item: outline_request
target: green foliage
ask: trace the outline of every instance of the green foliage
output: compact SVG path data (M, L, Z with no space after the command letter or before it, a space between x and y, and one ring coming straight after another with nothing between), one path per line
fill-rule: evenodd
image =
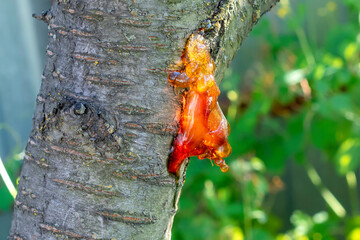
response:
M359 0L302 2L292 5L286 0L282 0L273 11L273 15L261 20L252 33L253 41L259 45L253 51L260 51L260 57L244 71L237 71L246 61L236 60L232 66L226 73L222 85L222 91L228 98L221 104L232 128L229 140L234 150L229 160L230 170L228 174L222 174L217 167L213 167L206 161L192 159L188 169L187 178L180 201L180 210L174 220L173 239L272 239L279 240L302 239L358 239L360 232L359 200L356 175L359 171L360 153L360 8ZM307 182L301 183L307 188L317 189L320 200L315 201L316 196L308 196L311 211L293 208L287 211L288 218L284 218L279 202L297 201L283 197L292 190L285 188L288 184L285 169L289 172L289 160L295 160L300 167ZM344 185L332 186L322 180L324 172L335 169ZM328 169L316 169L320 163ZM305 190L299 194L308 194ZM245 42L243 48L247 47Z
M16 180L19 175L19 171L21 166L21 160L23 156L20 154L14 154L9 158L8 158L5 164L4 163L7 172L14 185L15 185ZM0 199L1 197L0 206L0 212L5 211L10 211L12 208L13 203L14 199L12 195L10 193L2 178L0 178Z
M0 213L4 211L11 211L14 199L10 192L10 191L3 180L5 174L9 175L10 179L16 187L17 184L14 184L19 176L21 164L21 160L23 159L23 154L19 153L21 148L21 143L20 136L16 132L16 131L11 128L6 124L0 122L0 134L4 133L6 130L9 134L15 141L16 145L12 151L11 155L5 159L4 164L5 169L7 173L0 172ZM0 160L2 161L4 160L0 155Z

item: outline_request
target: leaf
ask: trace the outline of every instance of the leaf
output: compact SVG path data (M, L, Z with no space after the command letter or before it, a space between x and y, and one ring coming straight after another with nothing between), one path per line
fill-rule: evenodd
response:
M304 120L304 114L300 114L297 116L293 116L295 117L290 118L287 126L287 133L284 144L285 151L286 151L288 155L292 155L297 154L302 151L304 151L304 132L303 128Z
M275 172L279 172L283 170L286 157L287 157L285 152L284 149L284 143L282 138L278 136L272 136L270 137L261 139L258 140L258 144L256 146L256 156L264 161L265 164L268 170Z
M299 210L295 210L290 219L291 222L294 226L296 231L300 234L307 234L312 229L314 224L312 219L310 216L303 212Z
M11 207L14 200L12 196L10 195L8 190L3 182L1 182L0 189L0 194L1 198L0 205L0 211L8 211L12 208Z
M360 1L356 0L344 0L344 3L349 5L350 7L350 9L355 8L357 8L357 10L360 10Z
M11 209L14 199L11 195L8 188L7 187L4 183L2 178L0 176L0 211L7 211L11 210ZM5 166L7 173L10 177L14 185L16 184L14 184L19 172L21 164L21 161L18 161L18 157L17 159L18 154L14 154L9 158L8 158L5 164Z
M350 171L354 171L358 166L359 165L360 151L360 138L350 138L348 139L342 143L335 157L336 160L337 170L340 174L345 174Z
M324 148L328 148L334 146L336 146L336 135L338 126L338 122L329 119L321 118L317 115L318 119L313 119L311 126L311 134L310 132L312 142L316 147L324 149Z
M300 83L304 78L306 73L306 69L298 69L290 71L285 74L285 79L284 79L287 85L294 85Z
M271 234L263 230L258 228L254 228L253 230L252 228L252 239L270 240L274 240L274 238L270 235Z

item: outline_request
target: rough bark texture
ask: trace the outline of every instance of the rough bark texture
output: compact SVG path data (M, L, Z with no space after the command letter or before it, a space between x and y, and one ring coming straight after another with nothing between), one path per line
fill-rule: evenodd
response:
M42 85L38 96L32 132L28 141L9 239L170 239L172 223L185 174L185 165L178 180L167 172L167 160L172 141L177 131L177 115L180 105L179 98L168 83L167 77L173 63L179 60L187 37L210 21L212 25L205 33L217 66L217 82L221 80L223 73L242 41L262 14L267 11L275 4L276 0L249 1L245 0L232 1L158 0L56 0L48 13L40 18L49 23L49 44L47 50L48 58L42 78Z

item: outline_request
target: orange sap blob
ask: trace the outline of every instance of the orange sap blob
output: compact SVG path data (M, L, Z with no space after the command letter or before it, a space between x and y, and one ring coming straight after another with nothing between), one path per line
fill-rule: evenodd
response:
M183 101L179 131L177 136L174 141L169 160L168 167L168 172L178 175L179 168L185 159L192 156L196 156L200 159L208 158L214 161L215 165L220 166L222 172L227 172L229 168L223 159L231 154L231 148L228 141L228 136L230 131L230 127L218 104L217 99L220 93L214 77L215 65L205 44L205 40L201 34L192 34L187 41L184 52L181 58L183 67L181 71L175 71L169 75L169 82L176 87L183 88L187 88L183 94Z

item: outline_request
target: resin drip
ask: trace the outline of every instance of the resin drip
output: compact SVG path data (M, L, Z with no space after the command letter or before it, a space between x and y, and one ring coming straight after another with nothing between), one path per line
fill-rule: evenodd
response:
M200 159L208 158L214 161L215 165L219 166L223 172L227 172L229 168L223 159L231 154L231 148L228 141L228 136L230 131L230 127L218 104L217 99L220 93L214 77L215 65L205 44L205 40L202 35L196 34L192 34L187 41L184 52L181 58L182 62L182 70L173 72L169 76L170 83L176 87L182 88L186 88L183 94L183 100L179 131L177 136L174 141L172 151L169 158L168 171L177 175L181 165L186 158L192 156L196 156Z

